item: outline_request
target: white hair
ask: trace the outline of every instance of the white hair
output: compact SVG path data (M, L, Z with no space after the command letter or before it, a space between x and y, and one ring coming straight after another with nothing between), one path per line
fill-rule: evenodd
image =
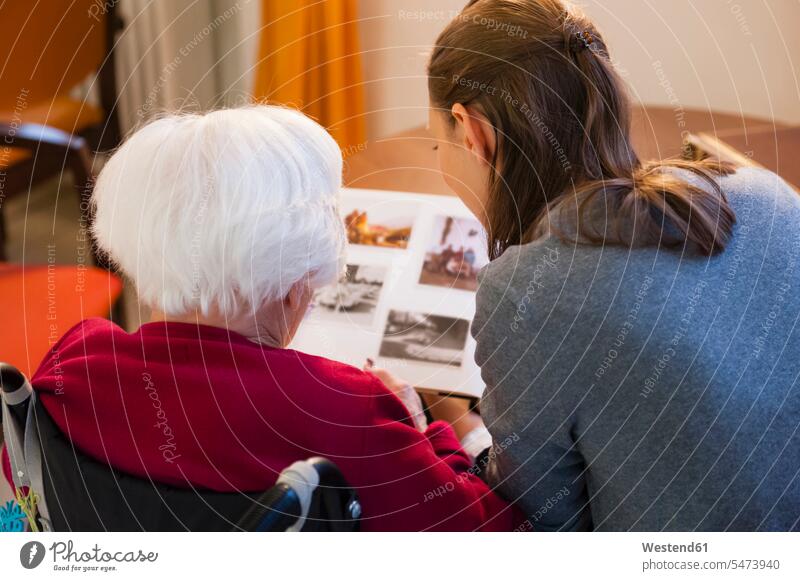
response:
M172 316L198 310L207 316L212 308L232 316L285 296L292 285L308 275L314 288L335 281L343 268L346 239L338 205L343 160L336 142L322 127L298 111L274 106L256 105L201 114L174 114L155 120L134 133L111 157L99 175L92 198L96 212L93 229L98 244L134 283L142 301Z

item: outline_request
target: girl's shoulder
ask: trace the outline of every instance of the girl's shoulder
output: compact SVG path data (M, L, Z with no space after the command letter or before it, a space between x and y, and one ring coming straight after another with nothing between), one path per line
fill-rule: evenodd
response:
M562 295L570 272L574 273L576 254L574 249L553 238L545 238L527 244L509 247L503 254L481 270L478 277L479 283L476 299L476 311L471 331L476 338L481 335L515 333L524 322L529 324L544 314L549 313Z
M732 173L718 177L717 182L721 189L735 210L744 206L749 208L762 205L773 210L782 206L800 207L800 198L797 191L782 178L775 173L765 168L754 166L739 166ZM678 168L669 168L669 170L699 188L704 189L707 184L698 176L686 170Z
M789 207L800 208L800 197L797 191L782 178L773 172L763 168L753 167L743 167L731 174L720 178L720 185L723 191L735 206L741 205L743 201L760 202L773 209L783 207Z
M512 299L519 299L521 294L529 293L563 277L565 264L568 269L575 259L574 252L561 241L553 237L546 237L530 243L509 247L503 254L481 270L478 276L479 284L478 296L498 293Z

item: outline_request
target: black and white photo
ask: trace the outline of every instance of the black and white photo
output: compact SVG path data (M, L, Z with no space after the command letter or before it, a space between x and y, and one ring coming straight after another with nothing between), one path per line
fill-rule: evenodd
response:
M459 367L462 361L469 327L467 320L442 316L395 310L391 310L388 316L380 349L379 356L384 357L433 363Z
M346 272L337 283L319 289L315 294L313 301L312 320L331 322L362 326L368 326L372 324L383 286L387 269L382 266L347 264Z

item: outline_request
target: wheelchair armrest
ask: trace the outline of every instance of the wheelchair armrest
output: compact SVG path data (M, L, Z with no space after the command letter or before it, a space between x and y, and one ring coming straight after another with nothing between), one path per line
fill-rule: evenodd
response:
M284 483L279 483L272 487L260 497L256 501L241 519L234 530L238 530L254 532L275 532L284 531L295 525L302 515L302 509L299 497L292 487Z
M259 498L248 510L233 531L285 531L318 530L348 531L357 530L361 513L361 506L355 492L349 485L336 465L326 458L314 457L304 461L297 461L281 473L276 484Z

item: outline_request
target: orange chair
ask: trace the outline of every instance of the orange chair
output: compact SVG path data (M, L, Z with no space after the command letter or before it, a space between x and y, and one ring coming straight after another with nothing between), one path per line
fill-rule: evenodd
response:
M30 189L36 182L70 170L81 197L82 218L88 222L90 217L86 200L91 187L91 156L88 145L77 136L87 138L93 147L112 148L119 143L119 128L115 109L116 97L114 66L111 50L121 24L115 12L116 1L74 0L70 3L50 2L3 2L0 6L0 19L4 32L0 37L0 194L0 200ZM101 106L97 107L85 101L73 99L68 93L92 74L97 74ZM5 232L2 203L0 203L0 260L5 258Z
M64 333L83 319L91 317L108 317L122 291L122 282L118 277L100 268L76 266L43 266L29 267L0 263L0 361L10 363L29 376L34 372L47 352Z

